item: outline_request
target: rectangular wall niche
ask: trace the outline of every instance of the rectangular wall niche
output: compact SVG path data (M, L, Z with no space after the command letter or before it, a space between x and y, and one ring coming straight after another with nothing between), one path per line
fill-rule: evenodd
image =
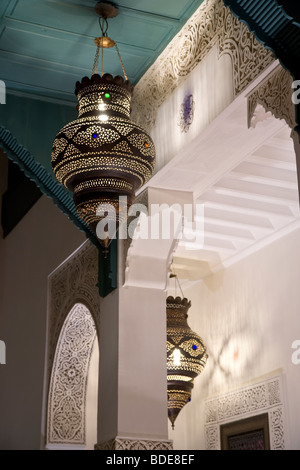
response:
M265 450L283 450L287 448L287 436L284 415L284 404L283 397L282 376L278 375L264 381L260 381L231 392L226 393L205 401L205 437L207 450L226 450L236 447L245 445L250 446L263 446Z
M264 414L224 424L220 426L221 450L270 450L269 427L268 413L264 413Z

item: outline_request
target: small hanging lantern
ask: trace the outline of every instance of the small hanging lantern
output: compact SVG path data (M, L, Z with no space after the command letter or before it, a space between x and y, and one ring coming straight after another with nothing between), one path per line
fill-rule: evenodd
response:
M168 416L172 424L172 429L174 429L174 423L179 413L182 409L191 399L191 395L194 379L201 373L205 366L208 357L205 344L198 334L192 331L187 322L187 313L192 303L186 298L169 296L166 301L167 319L167 373L168 395ZM175 277L178 283L177 275L171 275L171 277Z
M127 78L117 45L107 34L107 18L117 17L118 11L114 4L109 2L99 2L95 8L98 15L102 33L101 38L94 38L97 49L91 78L85 77L76 84L75 93L78 99L78 118L63 127L55 138L52 151L52 165L54 173L59 182L72 191L76 209L79 216L97 235L105 253L120 223L126 219L128 208L134 201L136 191L149 180L153 172L155 163L155 149L152 140L145 130L130 120L132 85ZM115 46L122 68L124 77L111 75L107 73L103 74L103 50ZM98 223L105 220L104 232L99 233L97 229ZM102 51L101 74L98 74L98 65L100 50Z

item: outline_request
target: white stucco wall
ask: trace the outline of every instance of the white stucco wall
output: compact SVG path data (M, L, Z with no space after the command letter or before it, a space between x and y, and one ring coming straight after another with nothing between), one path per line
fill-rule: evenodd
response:
M196 379L191 402L181 412L175 424L175 431L169 431L169 438L174 439L174 449L204 449L204 400L239 388L248 382L254 382L279 370L283 375L285 398L285 415L288 435L286 441L290 449L300 449L300 365L293 364L292 355L295 350L291 347L293 341L300 339L300 319L299 315L300 295L299 283L300 277L300 229L290 234L246 258L234 265L197 283L184 293L192 302L188 320L190 327L203 338L208 348L209 358L203 373Z
M47 197L43 195L20 222L5 239L0 238L0 339L6 342L7 364L0 367L0 449L39 449L44 437L41 433L44 370L47 303L47 276L85 241L85 236Z
M185 147L189 143L231 103L234 98L232 64L230 56L225 54L219 58L217 45L209 53L163 103L158 110L155 128L150 132L155 143L157 158L155 172L161 168ZM180 115L181 107L186 96L193 95L194 107L194 113L193 120L186 133L181 131L180 124Z

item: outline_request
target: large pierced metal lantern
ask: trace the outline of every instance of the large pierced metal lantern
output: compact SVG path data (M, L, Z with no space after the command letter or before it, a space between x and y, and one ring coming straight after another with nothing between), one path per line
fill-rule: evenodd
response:
M135 192L150 179L155 165L155 148L152 140L144 129L130 120L132 87L125 73L123 64L119 56L125 77L94 73L91 78L87 77L76 83L75 93L78 99L78 118L63 127L54 140L52 152L52 165L54 173L59 182L72 191L77 212L80 217L97 235L102 245L106 250L115 233L109 232L109 222L115 223L116 231L120 222L126 219L128 207L134 202ZM98 63L99 49L104 48L116 46L115 42L107 37L102 28L103 37L95 39L97 50L95 63ZM115 8L106 3L98 3L98 14L104 16L105 21L108 17L116 16ZM97 229L98 223L102 220L108 221L103 237ZM93 72L98 70L94 65Z
M167 372L168 394L168 416L172 424L173 430L175 421L179 413L182 409L191 399L191 394L193 387L193 381L202 371L206 364L208 356L206 352L206 347L199 335L192 331L187 322L188 317L187 313L191 305L187 298L169 296L166 301L167 319Z

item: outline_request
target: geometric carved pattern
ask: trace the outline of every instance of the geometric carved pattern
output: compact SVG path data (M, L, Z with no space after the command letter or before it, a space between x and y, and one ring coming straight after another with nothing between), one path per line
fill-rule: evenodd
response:
M99 325L100 305L100 301L99 290L97 286L98 280L98 249L87 240L84 244L49 276L49 315L48 319L49 325L49 336L48 355L49 371L51 374L52 365L57 343L62 327L69 312L76 302L80 302L87 306L93 317L97 330Z
M98 278L98 249L87 240L83 245L52 273L49 277L48 346L48 375L47 379L48 399L47 435L48 443L70 443L79 444L85 440L85 408L86 381L91 352L100 318L100 303L99 290L97 286ZM76 318L72 308L78 304L84 304L80 306L81 317ZM58 401L60 393L66 399L62 402ZM75 421L77 425L77 434L73 426ZM74 385L77 380L81 380L80 384ZM72 327L74 319L77 328ZM73 369L71 358L73 354ZM61 410L57 407L60 402ZM67 429L62 429L64 424ZM81 339L81 330L83 334Z
M166 440L162 440L134 439L122 438L118 437L95 445L95 450L105 450L109 451L114 450L173 450L173 445L172 441Z
M285 450L287 446L285 435L284 410L282 388L282 379L280 375L271 379L265 381L250 385L239 390L222 395L216 398L207 400L205 406L205 434L206 444L205 448L208 450L220 450L220 425L228 423L267 412L269 420L270 450Z
M48 401L48 423L47 444L53 444L57 443L64 444L86 444L85 409L86 411L86 395L88 372L94 341L96 337L96 328L92 317L88 309L82 304L79 303L74 305L66 319L61 332L57 346L52 372Z
M274 55L257 41L246 25L237 19L224 4L222 0L206 0L202 4L164 51L135 87L134 96L134 119L144 127L151 129L155 124L157 110L165 100L184 80L201 61L206 57L213 47L217 45L219 57L225 54L229 54L232 60L234 95L236 96L248 86L264 69L274 61Z
M295 107L292 101L292 95L293 91L292 86L293 78L288 72L279 65L259 86L252 91L248 97L248 126L255 127L255 112L258 105L262 105L267 112L271 112L274 117L280 119L284 119L289 126L293 129L296 125L295 118Z
M269 418L271 430L272 440L272 449L275 450L281 450L285 449L284 429L283 420L283 412L282 407L278 407L269 412Z

